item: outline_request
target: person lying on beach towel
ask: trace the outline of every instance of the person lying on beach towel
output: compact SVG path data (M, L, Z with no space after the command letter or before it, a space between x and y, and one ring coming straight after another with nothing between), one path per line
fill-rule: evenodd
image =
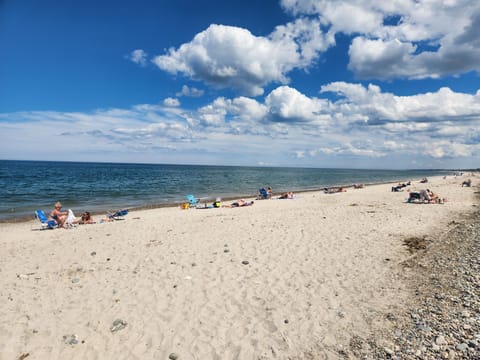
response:
M402 189L412 184L410 183L412 182L407 182L409 183L400 183L396 186L393 186L392 188L392 192L396 192L403 191Z
M210 209L223 207L221 205L221 198L218 198L217 196L216 200L210 205L207 205L207 203L204 204L204 206L198 206L195 208L199 210L204 209Z
M225 207L234 208L239 207L250 206L254 204L254 201L250 201L248 202L243 199L241 199L236 202L234 202L229 205L224 205L221 207Z
M78 224L94 224L96 223L90 213L91 212L86 211L82 213L81 218L78 222Z
M324 193L329 194L337 193L342 192L346 192L347 190L345 188L341 187L334 187L330 188L324 188Z
M288 192L283 194L277 199L293 199L294 197L294 193L292 192Z

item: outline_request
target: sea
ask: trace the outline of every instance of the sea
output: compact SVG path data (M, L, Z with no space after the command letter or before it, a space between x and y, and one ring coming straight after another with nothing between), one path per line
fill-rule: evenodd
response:
M377 170L355 169L264 167L146 164L66 162L0 160L0 221L20 221L34 218L34 210L52 211L55 201L61 201L65 210L69 208L76 213L87 211L94 213L105 213L110 210L149 208L178 205L186 201L186 195L191 194L205 202L213 200L218 197L225 199L233 199L255 196L260 188L270 186L275 194L290 191L295 192L317 190L333 186L348 186L354 184L372 184L416 180L430 176L451 174L453 170Z

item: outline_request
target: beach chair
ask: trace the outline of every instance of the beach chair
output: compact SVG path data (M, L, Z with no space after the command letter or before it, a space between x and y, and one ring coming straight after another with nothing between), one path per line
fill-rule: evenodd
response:
M189 195L186 196L187 201L190 207L197 207L200 203L200 199L195 198L194 195L189 194Z
M115 220L124 220L124 218L129 212L129 210L127 209L122 209L124 210L120 210L112 212L108 212L107 215L108 219Z
M269 197L269 195L266 189L265 188L261 188L260 190L259 188L259 192L257 198L257 199L261 200L264 199L268 199Z
M44 212L43 210L36 210L35 212L35 216L40 222L42 226L42 229L54 229L56 226L57 228L57 223L53 220L48 220L48 218Z

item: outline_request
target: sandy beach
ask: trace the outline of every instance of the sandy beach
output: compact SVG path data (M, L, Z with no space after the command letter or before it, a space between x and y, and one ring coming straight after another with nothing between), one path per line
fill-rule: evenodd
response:
M242 208L197 209L164 208L131 212L124 220L78 226L72 229L41 230L39 221L0 224L0 359L232 359L322 359L357 358L349 349L356 340L368 345L372 338L380 348L389 346L379 335L393 326L387 315L404 313L414 294L403 264L416 255L404 243L409 238L441 239L452 221L459 221L477 208L476 193L480 175L468 173L462 176L434 177L426 185L412 178L412 185L401 192L391 192L392 184L374 185L335 194L316 192L299 193L293 200L263 200ZM420 190L428 187L447 200L444 204L407 204L407 189ZM461 182L471 177L474 187L462 187Z

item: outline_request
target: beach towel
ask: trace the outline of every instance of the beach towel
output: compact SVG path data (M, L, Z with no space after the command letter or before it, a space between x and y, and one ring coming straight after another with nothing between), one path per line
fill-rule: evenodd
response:
M74 221L75 223L76 218L72 210L70 209L68 209L68 214L67 218L65 222L65 225L69 227L73 227L75 226Z

